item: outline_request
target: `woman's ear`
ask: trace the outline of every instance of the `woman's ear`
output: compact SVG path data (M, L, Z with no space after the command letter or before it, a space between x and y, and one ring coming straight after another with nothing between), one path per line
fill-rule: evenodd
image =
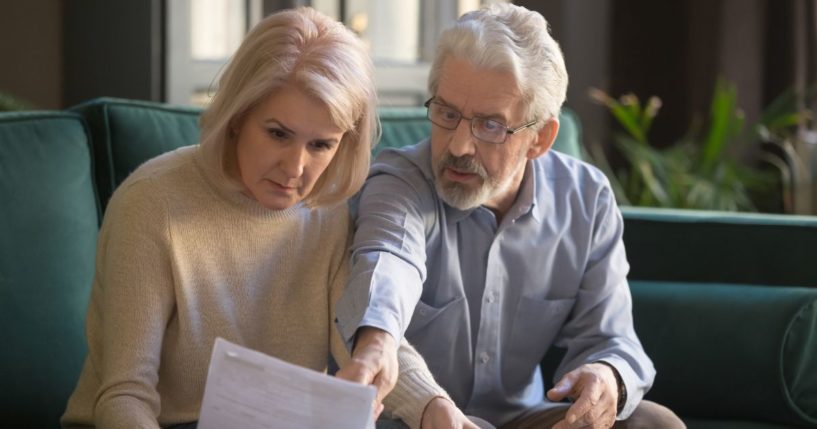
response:
M546 153L552 146L558 133L559 125L559 119L554 117L547 120L542 128L537 132L536 136L526 154L528 159L535 159Z
M229 137L234 140L239 134L242 126L243 126L243 122L245 115L237 115L232 118L228 123Z

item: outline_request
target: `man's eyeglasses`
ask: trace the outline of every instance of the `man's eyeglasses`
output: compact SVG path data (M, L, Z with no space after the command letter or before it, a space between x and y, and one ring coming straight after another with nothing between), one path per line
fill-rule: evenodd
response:
M508 136L516 133L537 123L538 120L531 121L516 128L509 128L501 122L491 119L476 116L472 118L466 118L458 111L431 98L423 104L427 109L427 117L434 124L448 130L455 130L462 119L470 120L470 130L473 136L477 139L484 142L494 144L501 144L505 142Z

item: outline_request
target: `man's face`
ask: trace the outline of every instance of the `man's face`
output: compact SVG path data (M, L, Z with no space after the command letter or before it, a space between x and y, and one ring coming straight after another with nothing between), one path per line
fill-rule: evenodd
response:
M492 119L510 128L517 127L531 119L525 117L521 94L517 90L514 78L510 73L477 69L470 62L454 57L448 57L443 64L437 88L433 101L462 114L462 118L454 131L432 124L431 140L433 168L438 195L448 204L459 209L466 209L482 205L503 213L512 206L521 183L530 147L538 136L529 128L508 136L503 144L489 143L479 140L472 135L470 118L477 117Z

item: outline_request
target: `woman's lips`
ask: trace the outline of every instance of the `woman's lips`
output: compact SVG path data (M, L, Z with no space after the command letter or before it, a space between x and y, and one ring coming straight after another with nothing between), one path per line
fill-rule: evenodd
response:
M289 193L293 193L297 191L298 187L296 186L285 186L278 183L272 180L267 179L267 182L276 190L280 192Z

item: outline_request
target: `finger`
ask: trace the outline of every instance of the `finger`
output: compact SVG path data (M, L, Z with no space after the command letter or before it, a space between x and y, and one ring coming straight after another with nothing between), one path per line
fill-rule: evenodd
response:
M594 428L604 429L608 429L612 428L615 423L617 413L614 409L613 411L606 411L599 416L595 424Z
M384 409L384 405L380 402L376 400L373 404L373 418L376 422L377 420Z
M573 395L576 379L576 375L571 372L562 377L556 384L554 387L547 392L547 397L553 401L560 401L569 395Z
M343 367L339 369L335 375L336 377L350 381L367 385L372 384L374 377L374 372L369 369L365 364L356 360L350 360Z
M566 413L565 421L569 423L566 427L570 429L587 428L591 428L595 429L602 428L610 428L614 424L617 413L614 406L610 406L608 400L594 405L583 414L579 414L577 418L571 422Z
M591 382L581 386L578 393L578 397L568 410L565 419L569 424L584 418L584 421L588 422L592 421L592 417L585 417L591 410L599 406L601 402L601 396L603 392L602 383Z
M572 424L568 423L564 420L553 426L552 429L580 429L591 428L595 429L593 425L585 422L582 420L577 421Z
M378 401L382 401L393 388L395 383L389 383L386 376L379 375L374 378L371 384L373 384L377 390L376 397Z
M564 420L561 420L554 425L553 425L551 429L570 429L570 425L563 419Z
M464 429L480 429L479 426L478 426L469 420L466 419L461 426Z
M576 423L588 423L588 418L587 414L593 406L589 399L588 399L582 395L579 399L570 406L565 416L565 421L569 424L571 428L576 427L581 427L581 425L576 425Z

